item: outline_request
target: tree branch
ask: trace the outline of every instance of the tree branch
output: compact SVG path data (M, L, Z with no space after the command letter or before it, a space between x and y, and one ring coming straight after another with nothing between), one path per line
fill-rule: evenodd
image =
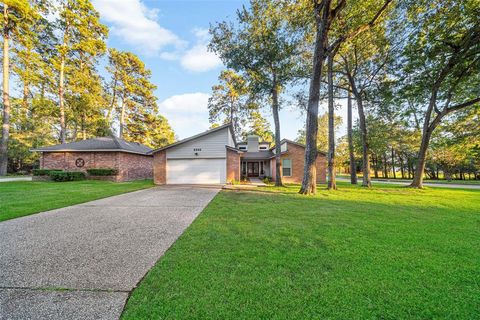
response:
M477 98L470 100L460 104L455 105L446 109L445 110L445 114L446 114L462 109L470 106L480 102L480 97L477 97Z
M355 37L361 33L371 28L375 25L375 23L388 6L393 0L386 0L383 5L375 15L369 22L358 27L357 29L350 33L341 36L327 49L330 51L338 50L337 49L341 44L342 43L347 40ZM340 6L341 2L337 7Z

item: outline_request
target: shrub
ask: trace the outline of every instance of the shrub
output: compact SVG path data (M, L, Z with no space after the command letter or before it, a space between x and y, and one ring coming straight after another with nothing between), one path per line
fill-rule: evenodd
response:
M83 172L62 171L61 171L53 171L49 173L51 180L58 182L73 181L85 180L85 173Z
M237 185L241 184L241 181L233 179L232 181L231 179L231 184L233 185Z
M273 180L272 177L267 176L263 178L263 182L266 184L268 184L272 183Z
M118 170L117 169L109 168L97 168L95 169L87 169L88 174L92 176L114 176L118 174Z
M52 172L62 172L62 170L60 169L33 169L32 171L32 175L35 176L46 176L50 174Z
M248 182L251 180L246 176L242 175L240 181L243 182Z

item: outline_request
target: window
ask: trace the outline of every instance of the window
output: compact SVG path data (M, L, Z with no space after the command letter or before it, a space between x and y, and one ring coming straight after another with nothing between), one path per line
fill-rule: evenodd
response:
M247 150L247 147L245 146L240 146L239 149L242 150Z
M267 147L265 146L260 146L259 149L262 150L267 150Z
M292 171L292 167L291 160L289 159L283 159L282 162L282 175L285 176L291 176Z

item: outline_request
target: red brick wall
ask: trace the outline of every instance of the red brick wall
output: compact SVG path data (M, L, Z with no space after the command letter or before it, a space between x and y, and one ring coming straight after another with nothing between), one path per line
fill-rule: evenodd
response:
M288 143L287 146L287 152L281 155L281 159L290 159L292 163L292 168L291 173L292 175L288 177L282 175L282 182L287 183L301 183L303 178L304 164L304 156L305 148L294 144ZM317 183L326 183L326 158L323 154L319 154L316 161L317 179ZM271 163L272 173L272 178L275 179L275 159L272 159Z
M95 156L90 152L43 152L43 160L41 166L45 169L61 169L71 171L84 171L90 168L99 168L95 164ZM81 168L77 167L75 163L78 158L82 158L85 162L85 166ZM108 162L110 163L105 163L105 167L113 168L117 168L115 161ZM113 152L113 158L111 154L109 159L115 159L117 153ZM105 156L108 155L104 152Z
M118 170L119 174L116 178L116 182L143 179L151 179L153 175L152 165L153 157L149 156L119 152L43 152L41 160L41 168L48 169L61 169L71 171L85 171L91 168L113 168ZM82 158L86 163L82 168L77 167L75 163L78 158Z
M239 181L240 179L240 155L238 152L228 149L227 150L227 169L226 178L227 182L232 182L230 181L235 180Z
M154 154L153 159L153 169L154 183L160 185L166 184L166 178L167 180L166 171L167 160L166 157L166 151L164 150L158 152Z
M120 152L117 157L118 161L118 167L119 173L117 177L117 181L128 181L135 180L152 179L153 175L153 157L136 154L126 153Z

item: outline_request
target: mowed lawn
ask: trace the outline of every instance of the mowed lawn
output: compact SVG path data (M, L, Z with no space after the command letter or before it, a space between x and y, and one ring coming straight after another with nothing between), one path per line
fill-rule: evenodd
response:
M136 181L121 183L117 183L104 181L84 180L86 181L64 182L1 182L0 185L0 221L2 221L44 211L81 203L123 193L142 189L152 187L154 183L150 180Z
M480 313L480 190L437 189L415 190L397 186L376 186L371 191L341 183L339 191L331 192L319 188L318 196L307 197L296 194L299 186L291 186L283 189L265 188L260 192L238 191L222 191L218 195L149 273L130 297L123 314L123 319L476 319Z

